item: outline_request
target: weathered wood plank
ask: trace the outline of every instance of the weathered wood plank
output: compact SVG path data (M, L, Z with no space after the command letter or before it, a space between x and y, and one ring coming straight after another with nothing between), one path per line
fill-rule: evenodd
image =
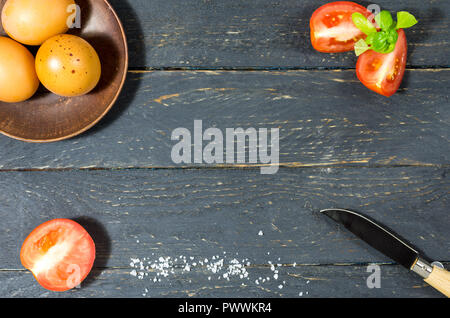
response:
M356 59L353 53L337 54L321 54L311 48L309 30L309 20L316 7L331 1L321 0L285 0L281 1L269 0L248 1L242 0L212 1L192 0L177 1L173 0L110 0L121 18L126 30L130 47L130 65L135 68L144 67L162 68L166 67L237 68L269 68L286 67L290 68L339 67L354 67ZM412 66L435 65L450 66L449 42L450 4L447 0L428 1L414 0L379 0L375 2L385 9L395 11L407 10L416 15L420 22L417 26L407 31L410 53L408 64ZM355 1L367 6L373 2L367 1Z
M388 226L409 240L435 260L448 261L450 216L447 211L450 185L446 175L450 169L418 167L398 168L283 169L276 175L260 175L258 170L231 170L227 169L91 171L41 172L4 172L0 174L0 213L2 220L0 235L2 250L0 257L0 269L21 269L19 257L20 245L33 228L47 220L60 217L76 219L91 232L97 247L97 267L128 267L131 258L185 257L200 260L217 256L228 262L233 258L246 259L253 265L270 264L326 264L368 262L391 262L386 257L378 253L319 213L320 208L345 207L364 212Z
M229 280L212 278L210 272L200 269L194 269L189 272L182 272L178 269L169 279L164 278L159 282L154 282L149 277L139 280L129 275L130 269L116 269L94 270L90 275L96 275L95 279L88 278L81 288L62 293L55 293L44 290L35 281L31 273L23 271L0 271L0 297L53 297L57 298L72 297L183 297L210 297L233 298L239 297L250 298L267 297L271 298L280 297L306 298L313 297L361 297L365 298L384 297L444 297L435 290L421 281L417 276L398 266L386 265L381 267L381 288L368 289L366 282L369 274L366 266L300 266L286 268L277 280L273 279L256 285L255 280L261 277L274 276L269 268L257 267L247 269L251 280L235 278ZM279 285L284 285L280 290Z
M171 159L171 151L176 142L171 140L171 134L177 127L186 127L193 133L194 120L203 120L203 129L214 127L221 129L225 135L226 128L280 128L280 163L293 166L354 164L369 165L383 165L390 164L407 165L448 164L450 152L450 109L449 104L450 70L416 70L408 72L402 90L390 99L379 96L363 87L356 78L353 70L341 71L240 72L130 72L125 90L111 112L97 127L77 138L52 144L38 145L15 141L4 136L0 136L0 169L90 167L170 167L175 165Z

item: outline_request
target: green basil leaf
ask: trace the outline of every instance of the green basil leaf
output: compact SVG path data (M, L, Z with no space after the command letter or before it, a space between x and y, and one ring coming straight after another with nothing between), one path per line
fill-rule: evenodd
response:
M372 33L368 35L365 41L368 45L372 45L375 37L377 33Z
M409 28L413 26L418 23L418 22L415 17L411 14L405 11L402 11L397 13L397 24L396 28L399 29L404 29Z
M393 26L394 22L391 13L388 11L384 10L375 16L375 20L378 25L382 30L386 31L390 29Z
M364 39L360 39L359 41L355 43L355 48L354 46L356 56L359 56L368 50L370 50L370 48L369 46Z
M373 24L361 13L356 13L352 14L352 18L353 22L357 28L367 35L366 39L358 41L355 45L355 54L358 56L369 50L385 54L390 53L394 51L399 37L397 30L411 27L418 23L415 17L407 12L403 11L397 13L397 23L394 23L391 13L387 11L381 11L375 18L375 20L377 27ZM379 26L380 31L376 30Z
M368 35L372 33L376 33L377 31L374 25L362 14L358 12L352 14L352 19L355 26L365 34Z
M377 52L381 53L385 53L389 48L390 43L389 42L387 36L385 32L381 31L381 32L376 33L373 39L373 42L370 48Z
M382 53L388 54L386 53L390 53L394 51L396 46L396 45L395 41L394 43L390 43L388 49L384 52Z
M397 43L398 37L398 33L396 29L391 29L388 33L388 42L395 45Z

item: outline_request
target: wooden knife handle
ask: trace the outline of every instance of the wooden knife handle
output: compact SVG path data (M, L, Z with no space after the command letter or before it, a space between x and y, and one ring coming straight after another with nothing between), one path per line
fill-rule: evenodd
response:
M443 294L448 297L450 297L450 272L446 270L436 266L433 266L433 270L428 277L424 281L439 291Z

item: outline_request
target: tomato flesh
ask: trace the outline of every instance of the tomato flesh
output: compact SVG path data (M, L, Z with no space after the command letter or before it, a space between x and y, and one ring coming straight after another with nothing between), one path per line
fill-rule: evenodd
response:
M345 1L339 1L326 4L315 11L312 16L310 21L311 37L311 42L314 48L318 51L326 53L336 53L350 51L354 49L354 44L362 38L367 37L353 24L352 17L353 13L358 12L368 17L372 14L366 8L356 3Z
M399 37L394 51L387 54L380 53L370 50L364 53L359 57L356 68L358 78L368 88L384 96L389 97L396 93L400 86L403 78L406 67L407 55L407 42L405 33L402 29L398 30Z
M31 271L42 287L52 291L65 291L73 288L77 286L84 280L91 270L95 259L95 245L91 237L83 227L74 221L66 219L56 219L44 223L36 228L26 239L22 246L20 256L23 266Z

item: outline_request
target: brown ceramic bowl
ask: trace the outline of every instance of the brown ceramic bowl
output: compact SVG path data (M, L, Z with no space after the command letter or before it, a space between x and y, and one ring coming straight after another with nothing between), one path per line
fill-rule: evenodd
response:
M73 137L87 130L96 124L110 109L116 101L125 81L128 65L128 52L125 34L120 21L110 4L105 0L75 0L81 9L81 29L71 29L68 33L74 34L83 37L94 47L99 55L102 66L102 75L98 86L91 92L85 96L67 98L54 95L41 86L35 96L24 102L11 104L0 102L0 132L12 138L30 142L53 142ZM6 0L0 0L0 10L2 9ZM29 47L33 54L37 51L37 47ZM0 24L0 35L6 34Z

